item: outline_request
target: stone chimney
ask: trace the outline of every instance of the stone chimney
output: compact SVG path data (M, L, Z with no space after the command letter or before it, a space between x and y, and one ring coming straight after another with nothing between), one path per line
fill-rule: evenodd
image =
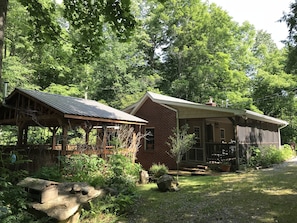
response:
M206 106L207 105L211 106L216 107L216 103L214 102L212 97L210 97L208 102L206 102Z

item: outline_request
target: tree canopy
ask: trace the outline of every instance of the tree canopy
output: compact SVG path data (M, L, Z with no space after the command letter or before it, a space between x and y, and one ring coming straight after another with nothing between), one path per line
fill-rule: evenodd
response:
M10 0L7 6L8 1L1 1L0 8L0 48L2 42L3 58L2 80L9 81L9 88L22 87L81 97L86 97L103 102L117 108L123 108L135 102L148 90L162 93L204 104L212 96L219 106L249 109L289 121L292 132L286 141L294 140L296 107L295 92L297 88L295 62L296 42L295 3L291 5L291 12L283 17L289 28L289 37L285 48L279 50L270 35L262 30L256 30L254 26L247 22L240 24L234 21L230 15L219 6L200 0L123 0L119 1L109 0L105 1L85 0L64 0L62 5L50 0ZM1 20L5 26L5 31L1 25Z

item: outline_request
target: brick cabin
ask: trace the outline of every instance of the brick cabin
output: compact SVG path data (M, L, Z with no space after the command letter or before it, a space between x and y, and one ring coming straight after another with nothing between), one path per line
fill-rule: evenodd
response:
M195 133L196 137L196 143L193 148L189 150L183 159L182 165L187 166L194 166L198 164L207 164L211 162L219 162L227 159L238 167L241 161L249 156L248 149L252 146L264 146L273 145L279 147L281 143L280 134L280 129L285 127L288 123L285 121L247 110L241 110L219 107L211 100L206 104L200 104L181 99L150 92L147 92L138 102L128 107L124 111L148 121L148 123L143 130L147 136L137 154L137 161L146 169L148 169L155 163L165 164L169 169L175 169L176 165L175 160L168 155L169 147L166 143L169 137L172 133L173 128L177 128L185 124L189 125L189 133Z

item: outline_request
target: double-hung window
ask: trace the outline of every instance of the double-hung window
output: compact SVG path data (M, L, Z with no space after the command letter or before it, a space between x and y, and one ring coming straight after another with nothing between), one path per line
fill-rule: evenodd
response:
M146 128L145 131L146 135L145 140L146 138L145 143L145 150L154 150L155 142L155 133L154 128Z

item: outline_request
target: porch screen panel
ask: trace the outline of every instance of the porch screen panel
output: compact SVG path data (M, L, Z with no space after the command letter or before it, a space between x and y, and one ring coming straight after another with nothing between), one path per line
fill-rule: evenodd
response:
M188 153L188 157L189 161L199 161L199 162L204 160L203 153L203 149L199 148L193 148L189 150Z
M264 129L259 128L255 126L252 127L248 126L246 127L242 126L238 126L238 138L240 143L244 143L251 144L256 146L265 145L278 145L279 141L278 129L274 128Z
M200 148L201 146L201 131L199 126L195 126L197 127L194 127L195 139L195 147Z
M203 161L204 160L203 153L203 149L197 149L196 154L197 155L196 158L197 161Z
M196 156L196 150L194 149L190 149L188 152L188 156L189 160L195 160Z

